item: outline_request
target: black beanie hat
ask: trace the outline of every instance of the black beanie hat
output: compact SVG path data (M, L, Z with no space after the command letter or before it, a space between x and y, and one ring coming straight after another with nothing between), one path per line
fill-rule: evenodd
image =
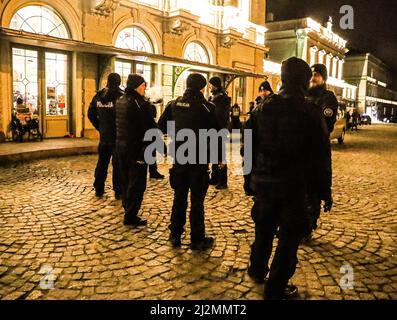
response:
M198 73L193 73L188 76L186 84L187 84L187 88L193 89L195 91L201 91L207 85L207 81L205 77L202 75Z
M274 93L269 82L267 81L263 81L265 82L262 82L259 88L259 91L265 91L265 90L270 92L273 93Z
M327 67L323 64L316 64L312 66L312 71L318 73L323 77L324 81L327 81L328 77L328 72Z
M121 78L119 74L117 73L110 73L108 76L107 84L107 88L112 89L118 89L121 84Z
M138 74L131 74L128 76L126 92L127 91L134 90L144 83L146 83L145 79L140 75Z
M220 78L220 77L215 76L213 77L209 80L209 83L213 85L214 87L218 88L222 88L222 82Z
M312 72L308 64L303 60L296 57L292 57L282 62L281 73L281 79L284 85L289 85L302 86L308 87L310 80L312 76Z

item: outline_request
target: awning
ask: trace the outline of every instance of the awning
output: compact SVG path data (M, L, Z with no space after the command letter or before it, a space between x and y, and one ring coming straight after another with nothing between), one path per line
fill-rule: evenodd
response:
M207 64L188 60L180 58L150 53L135 51L127 49L123 49L111 46L70 39L65 39L21 31L0 27L0 38L5 39L17 44L28 45L68 51L90 53L105 55L110 55L119 58L141 60L154 63L163 63L184 68L191 68L206 72L212 72L228 74L242 77L267 78L265 74L249 72L244 70L216 65Z

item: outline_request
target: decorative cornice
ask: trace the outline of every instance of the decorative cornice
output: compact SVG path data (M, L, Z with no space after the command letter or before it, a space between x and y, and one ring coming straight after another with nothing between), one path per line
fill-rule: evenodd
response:
M185 31L189 30L192 25L190 23L183 19L176 17L175 18L169 19L167 23L167 32L170 33L178 35L182 35Z
M92 10L93 13L102 16L106 17L113 13L119 6L120 4L120 0L101 0L99 1L94 1L94 6Z
M220 46L226 48L231 48L236 42L235 38L234 40L230 35L221 35L219 39L220 41Z

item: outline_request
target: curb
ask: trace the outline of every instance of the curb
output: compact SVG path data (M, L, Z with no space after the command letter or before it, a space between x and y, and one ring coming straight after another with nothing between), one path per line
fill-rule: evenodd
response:
M96 146L85 146L87 147L69 148L62 148L56 149L42 150L12 154L0 155L0 166L4 167L14 164L18 164L35 160L39 160L51 158L55 158L81 155L96 154L98 147Z

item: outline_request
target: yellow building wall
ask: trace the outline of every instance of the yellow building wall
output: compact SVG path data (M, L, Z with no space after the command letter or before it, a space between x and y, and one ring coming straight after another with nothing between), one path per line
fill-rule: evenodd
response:
M8 126L11 119L11 113L12 103L11 94L12 90L11 75L10 47L9 42L1 41L0 44L0 143L4 139L6 134L8 130Z
M179 32L173 32L169 27L170 22L161 11L133 2L126 2L108 16L102 16L91 13L87 6L89 2L81 0L43 0L39 1L21 0L0 2L0 26L9 27L12 16L20 8L30 4L34 5L41 4L50 6L60 15L69 29L72 39L110 46L114 46L118 33L126 27L135 26L141 27L152 40L155 53L172 57L182 58L186 45L192 41L198 41L207 49L212 64L252 72L263 73L263 61L266 48L243 39L237 32L232 33L233 42L228 48L220 43L220 36L219 31L209 26L200 24L194 16L183 13L181 17L185 27ZM100 64L100 57L95 54L85 54L76 52L71 52L70 70L71 74L72 129L76 136L97 137L97 133L88 120L87 113L90 101L98 89L97 84L101 87L105 84L107 74L113 71L114 60L109 59L106 65ZM8 132L7 127L11 119L12 93L12 80L10 54L10 43L6 41L1 41L0 48L0 115L0 132ZM172 67L161 64L156 68L155 85L163 86L165 100L169 100L171 96L170 83L172 83ZM248 109L248 103L256 98L258 86L264 79L247 78L245 96L243 103L245 113ZM251 19L259 24L265 16L265 1L252 1Z

